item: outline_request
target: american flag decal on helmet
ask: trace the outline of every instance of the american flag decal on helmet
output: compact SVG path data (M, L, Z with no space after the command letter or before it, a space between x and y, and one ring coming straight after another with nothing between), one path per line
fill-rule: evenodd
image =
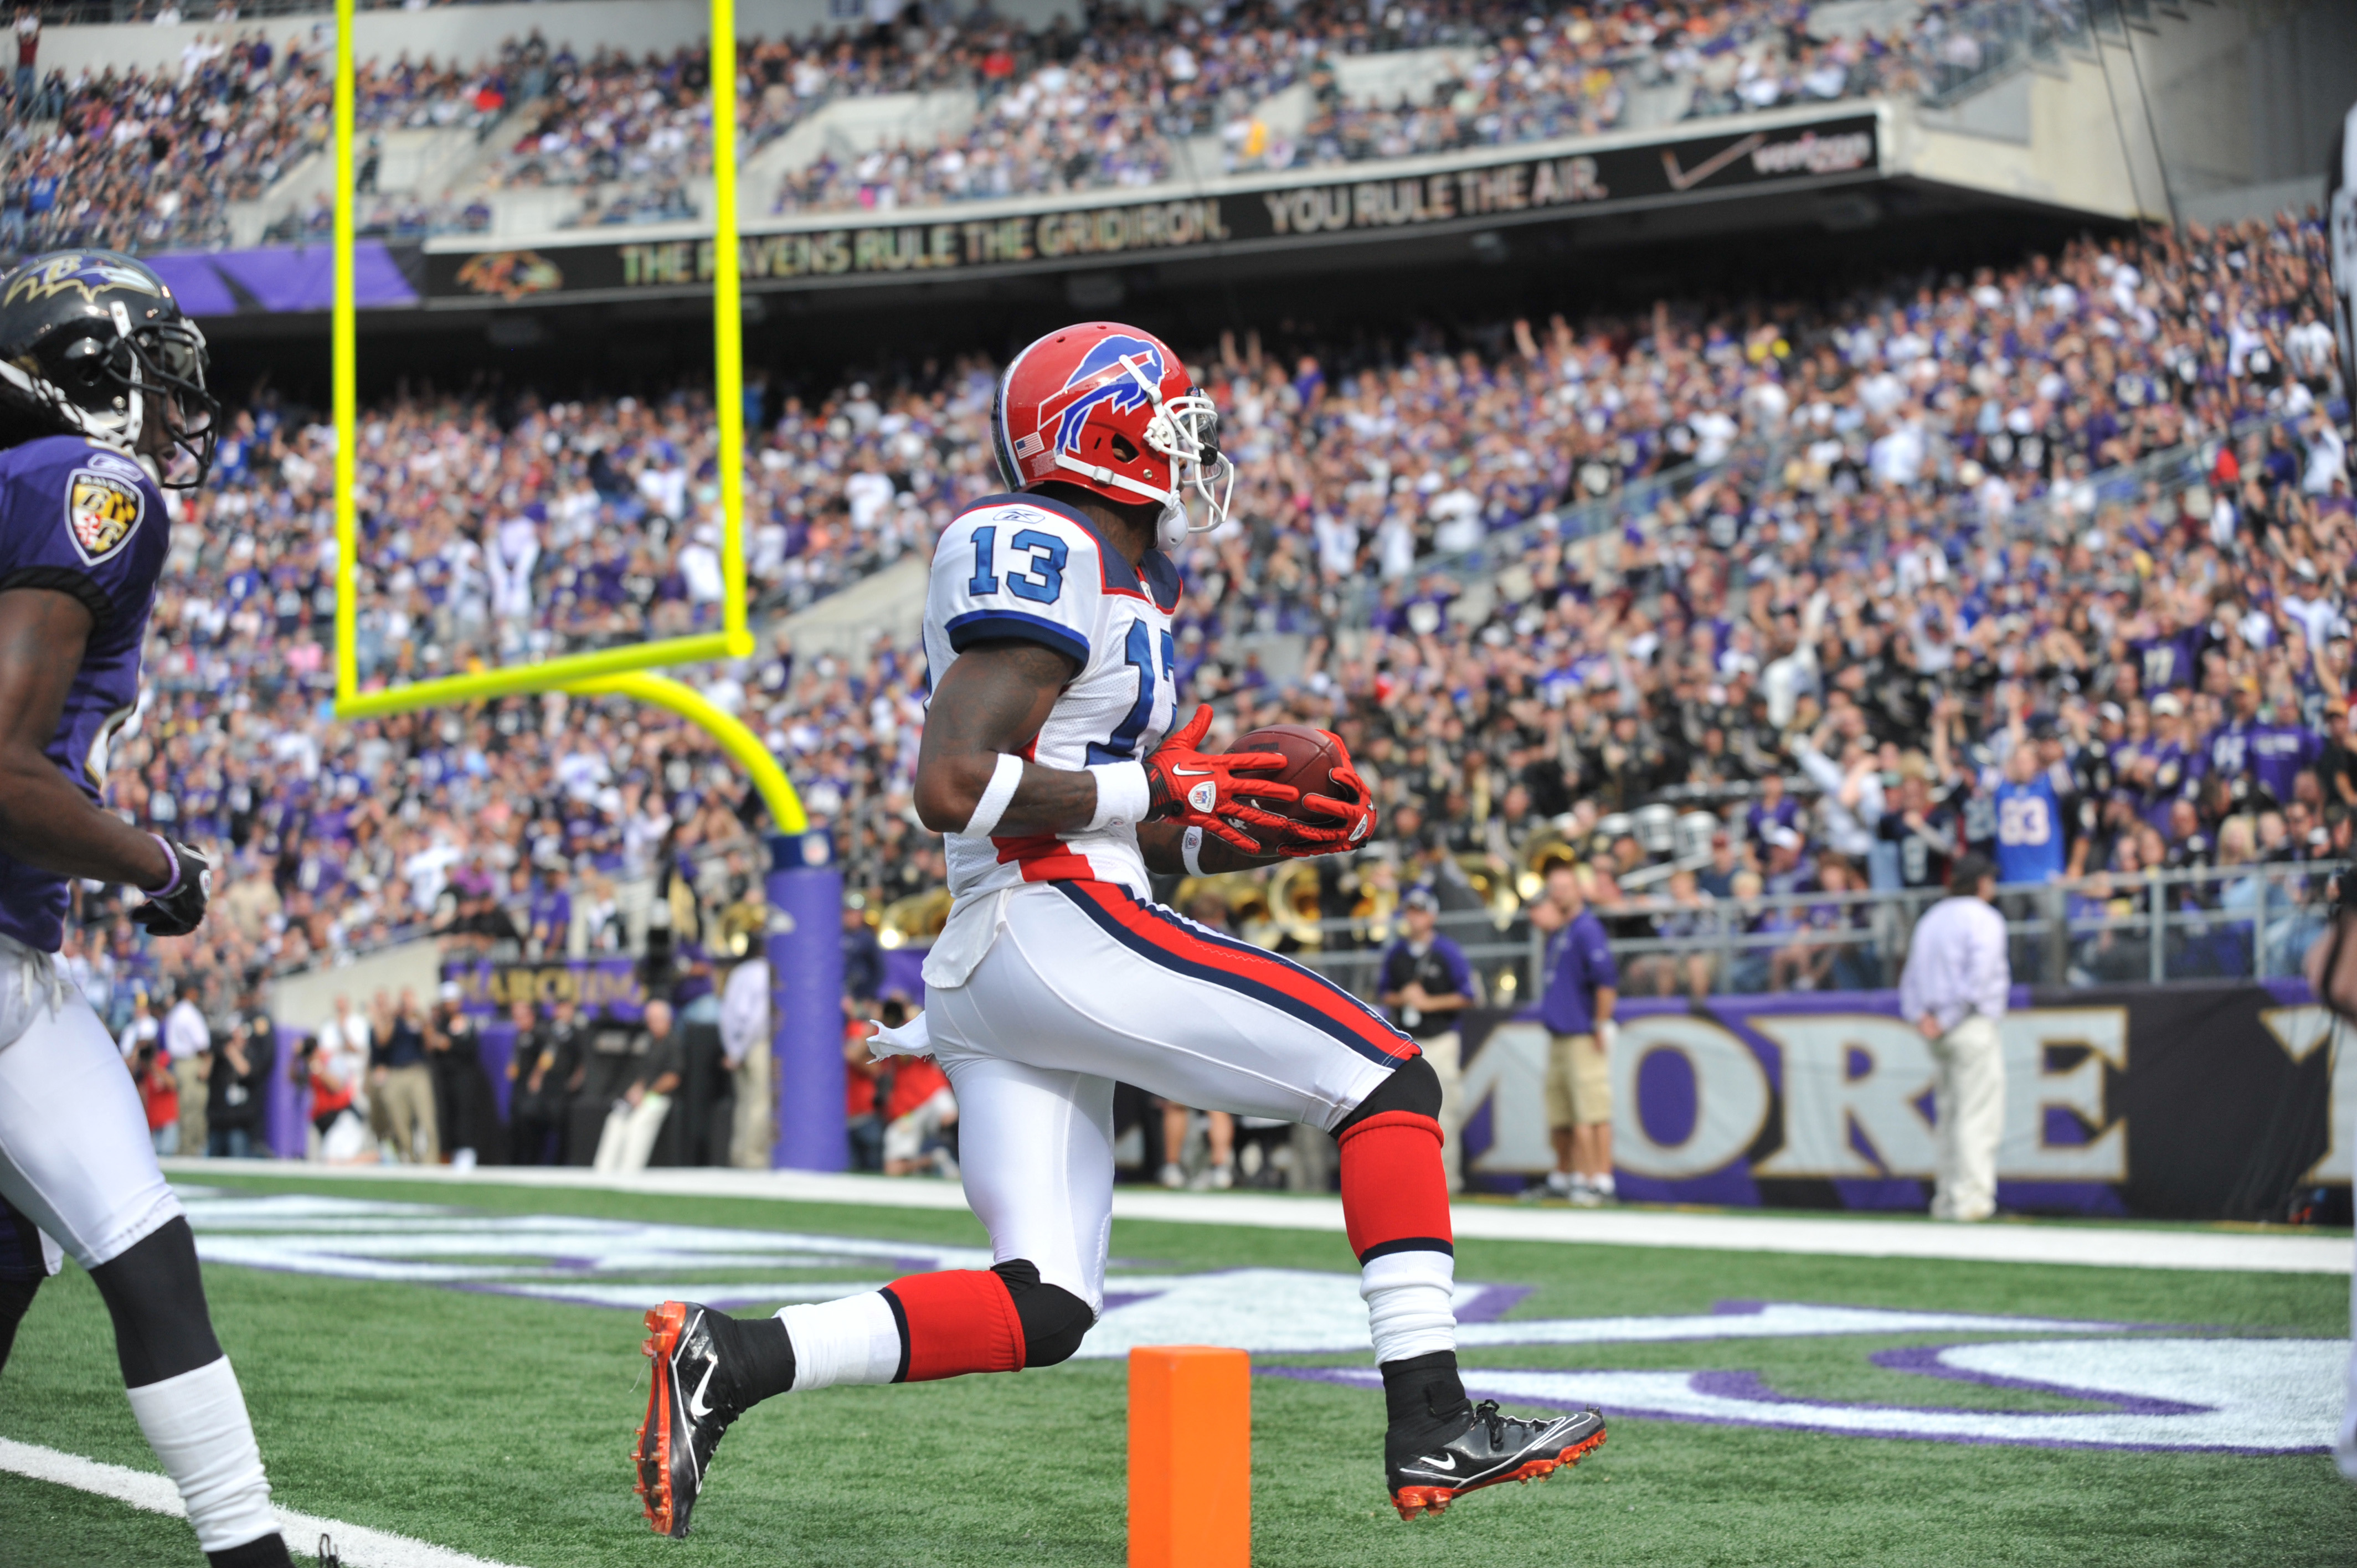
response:
M1044 442L1039 435L1035 433L1021 436L1015 444L1014 450L1017 459L1028 458L1037 455L1044 449Z

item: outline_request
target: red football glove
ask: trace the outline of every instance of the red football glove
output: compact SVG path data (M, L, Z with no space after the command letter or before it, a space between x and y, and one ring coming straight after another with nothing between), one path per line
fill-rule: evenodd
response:
M1214 835L1243 854L1256 855L1271 853L1241 830L1253 827L1275 835L1293 825L1285 818L1244 803L1252 799L1288 804L1300 797L1293 786L1238 775L1284 768L1287 759L1279 752L1205 754L1197 749L1208 730L1213 712L1202 704L1186 726L1171 735L1144 762L1151 801L1147 820L1175 820Z
M1333 741L1344 760L1328 774L1337 789L1337 794L1313 793L1300 799L1301 811L1328 820L1322 823L1289 820L1271 849L1287 858L1309 857L1351 850L1367 842L1377 821L1377 809L1370 789L1357 773L1339 736Z

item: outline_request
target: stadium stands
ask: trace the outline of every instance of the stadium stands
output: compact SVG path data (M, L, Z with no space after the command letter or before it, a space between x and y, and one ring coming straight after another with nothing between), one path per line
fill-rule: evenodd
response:
M748 205L751 210L877 209L1337 163L1597 133L1632 122L1712 115L1880 93L1953 91L2018 48L2025 10L2054 27L2076 14L2003 0L1923 8L1892 37L1813 35L1810 5L1781 0L1635 10L1578 5L1537 11L1501 0L1385 9L1378 17L1334 0L1282 10L1264 2L1201 13L1174 5L1157 22L1103 6L1083 29L1026 30L982 15L960 26L742 44L742 156L750 161L834 102L888 94L928 94L926 113L895 113L859 132L815 125ZM490 228L500 198L547 190L563 199L517 209L542 228L694 219L709 173L708 69L702 47L637 56L530 33L468 64L404 56L362 62L359 106L371 140L360 155L363 231L404 237ZM7 141L16 169L0 208L0 252L96 242L146 252L317 238L329 222L325 185L288 177L324 145L328 88L319 40L276 45L231 26L189 43L175 70L51 72L12 109ZM451 156L393 186L384 139L398 131L442 131L485 156ZM239 237L231 205L274 201L266 225Z
M1226 339L1198 356L1242 472L1235 527L1189 553L1179 646L1185 689L1221 706L1223 734L1286 716L1339 727L1382 785L1388 843L1308 908L1335 918L1325 961L1347 968L1351 912L1424 878L1459 921L1511 920L1514 879L1550 853L1587 858L1620 933L1715 949L1706 983L1750 988L1871 979L1884 948L1856 886L1903 890L1936 868L1891 822L1950 845L1992 838L1988 789L2013 753L2059 764L2076 881L2067 973L2103 976L2151 960L2101 917L2169 867L2169 902L2198 924L2166 961L2246 974L2269 949L2279 972L2313 929L2313 889L2247 868L2347 851L2357 786L2344 745L2352 516L2344 452L2318 405L2347 394L2324 330L2320 227L2292 219L2080 243L2000 274L1904 279L1833 304L1524 324L1361 347ZM159 962L219 975L354 952L437 921L479 931L569 878L572 943L611 940L633 896L668 870L716 909L751 873L737 781L694 731L629 707L537 698L344 726L327 718L332 610L325 433L267 397L240 411L215 482L183 510L149 650L151 704L116 748L115 803L233 853L223 918L191 943L147 948L102 894L86 897L72 960L115 1012ZM655 403L413 397L370 410L361 427L361 662L373 681L693 627L716 600L708 411L685 392ZM993 479L982 452L992 367L968 359L913 384L769 397L748 469L751 575L765 614L791 609L912 551ZM855 651L780 649L694 677L768 735L878 906L920 897L939 882L939 847L907 810L925 684L916 650L886 639ZM1725 846L1668 831L1677 810L1713 811ZM1813 808L1761 793L1789 777Z

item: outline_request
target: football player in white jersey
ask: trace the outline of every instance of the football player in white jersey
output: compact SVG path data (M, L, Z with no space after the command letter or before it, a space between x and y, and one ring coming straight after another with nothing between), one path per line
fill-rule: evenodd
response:
M1072 1355L1102 1307L1110 1225L1114 1084L1124 1080L1179 1103L1303 1122L1337 1134L1344 1214L1389 1406L1385 1482L1404 1517L1439 1512L1465 1490L1552 1473L1604 1440L1595 1412L1519 1421L1467 1400L1455 1365L1452 1230L1442 1157L1439 1079L1412 1041L1345 991L1290 961L1196 924L1150 901L1147 872L1211 874L1352 848L1374 824L1373 799L1347 760L1310 796L1255 776L1283 767L1280 755L1201 753L1209 707L1178 728L1170 617L1180 593L1168 549L1222 521L1230 466L1216 447L1216 412L1165 344L1135 328L1094 321L1048 335L1019 354L1002 377L994 411L995 456L1010 492L976 501L942 532L933 562L924 629L932 691L915 784L920 816L945 835L953 908L924 966L929 1010L882 1045L937 1058L959 1101L963 1188L993 1239L994 1268L912 1275L875 1292L738 1322L694 1303L669 1303L647 1316L656 1374L636 1456L646 1511L658 1532L683 1536L717 1440L740 1412L774 1393L1050 1366Z

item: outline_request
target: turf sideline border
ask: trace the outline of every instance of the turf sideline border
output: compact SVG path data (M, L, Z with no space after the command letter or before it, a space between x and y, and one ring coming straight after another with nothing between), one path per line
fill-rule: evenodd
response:
M110 1498L144 1510L185 1519L185 1506L173 1483L165 1476L135 1470L38 1445L0 1438L0 1470ZM350 1568L511 1568L504 1564L397 1534L275 1508L281 1530L297 1562L308 1562L319 1535L329 1537L339 1558Z
M2179 1270L2349 1275L2357 1254L2348 1238L2259 1233L2195 1226L2140 1226L2061 1220L1955 1225L1901 1216L1802 1217L1641 1208L1587 1210L1459 1201L1451 1208L1456 1238L1834 1256ZM791 1171L750 1172L716 1167L667 1168L618 1177L578 1167L332 1166L298 1161L173 1159L161 1162L174 1177L201 1182L208 1174L257 1176L301 1180L419 1182L622 1192L659 1197L758 1199L963 1212L967 1208L961 1187L944 1182ZM1343 1233L1339 1199L1251 1193L1193 1194L1118 1189L1112 1204L1114 1219Z

